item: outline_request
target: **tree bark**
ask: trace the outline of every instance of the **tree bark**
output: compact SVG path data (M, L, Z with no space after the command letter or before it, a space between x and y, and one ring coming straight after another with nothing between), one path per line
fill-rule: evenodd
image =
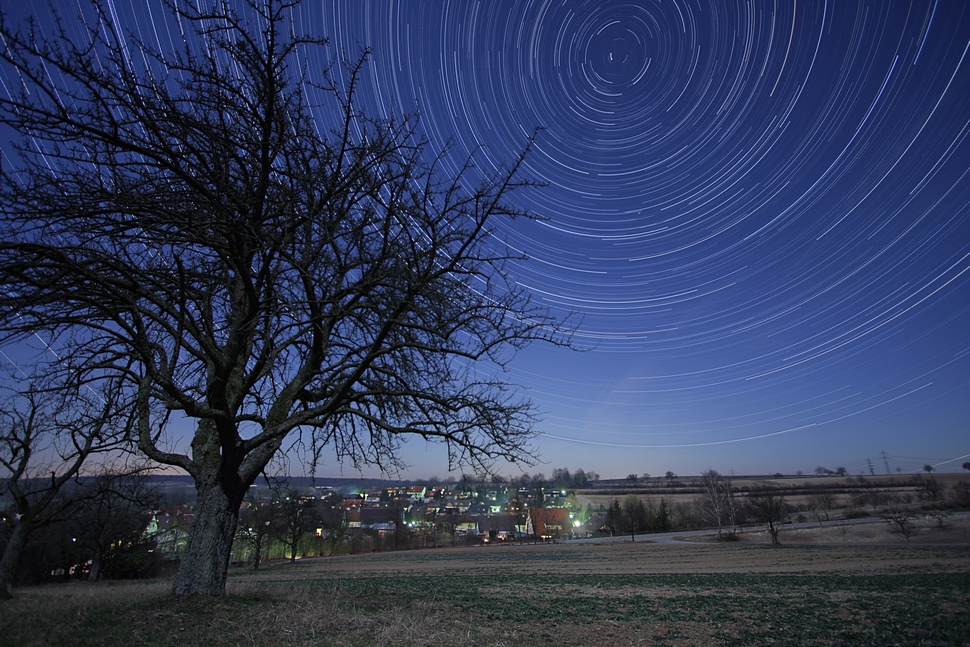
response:
M88 581L99 581L101 574L101 566L103 559L103 551L99 545L95 550L88 576Z
M260 539L255 545L255 552L253 564L253 569L257 571L261 563L262 543Z
M195 518L173 587L173 593L178 596L191 595L202 595L219 596L224 594L231 548L236 527L239 509L246 488L230 487L218 481L211 482L198 478L197 485L198 498Z
M13 583L17 575L17 571L29 531L28 524L20 522L14 524L13 530L4 549L3 555L0 559L0 598L8 598L12 596Z

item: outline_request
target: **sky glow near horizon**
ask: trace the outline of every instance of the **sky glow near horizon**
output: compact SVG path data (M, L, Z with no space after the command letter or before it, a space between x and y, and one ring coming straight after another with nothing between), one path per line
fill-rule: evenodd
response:
M529 259L512 263L512 272L539 302L578 321L574 340L584 353L546 346L529 347L514 358L509 376L538 407L540 464L529 471L582 467L612 478L634 473L789 472L846 466L851 473L919 470L926 463L957 470L970 452L970 6L963 2L670 2L507 0L333 0L303 3L293 16L297 31L330 38L333 52L374 49L358 98L373 115L419 111L432 150L448 149L441 170L456 175L470 155L487 172L515 159L535 127L544 128L526 161L524 175L547 185L518 192L516 201L545 219L501 223L494 234ZM180 35L156 19L160 2L130 3L109 2L122 24L163 47ZM447 476L443 450L411 440L403 451L412 477ZM324 464L320 475L340 475L340 466ZM310 76L324 61L307 60Z

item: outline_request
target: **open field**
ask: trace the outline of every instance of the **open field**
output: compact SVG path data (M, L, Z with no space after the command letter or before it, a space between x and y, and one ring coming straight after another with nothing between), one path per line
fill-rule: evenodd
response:
M811 494L824 491L833 494L835 508L851 507L852 494L870 488L919 501L922 480L928 478L925 474L858 476L746 476L731 478L731 485L742 498L749 489L765 486L776 488L785 493L787 504L798 506L804 506ZM609 506L614 499L621 499L627 494L635 494L645 501L658 501L663 497L671 505L691 503L702 495L700 476L679 477L673 482L657 477L633 483L623 480L599 481L577 492L577 499L583 505L589 504L596 508ZM970 478L966 473L939 473L932 475L943 493L949 493L958 483L967 483Z
M165 582L74 584L24 589L11 601L0 603L0 644L5 645L382 645L754 645L970 645L970 547L967 542L968 517L957 517L943 530L927 527L909 543L877 524L787 532L780 547L765 546L761 534L747 534L738 542L663 545L639 541L433 550L300 560L294 565L275 564L257 573L240 569L231 570L228 596L215 600L170 600Z

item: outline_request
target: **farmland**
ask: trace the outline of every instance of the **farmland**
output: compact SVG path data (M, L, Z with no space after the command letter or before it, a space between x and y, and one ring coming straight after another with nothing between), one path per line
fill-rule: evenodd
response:
M781 547L769 547L760 532L745 532L739 541L662 544L639 540L397 552L300 560L294 565L275 564L259 571L233 569L225 599L169 599L166 582L75 584L28 588L0 608L0 643L5 645L100 644L186 645L460 645L635 645L856 644L949 645L970 643L970 520L958 515L941 528L929 524L908 541L889 532L883 523L784 532Z

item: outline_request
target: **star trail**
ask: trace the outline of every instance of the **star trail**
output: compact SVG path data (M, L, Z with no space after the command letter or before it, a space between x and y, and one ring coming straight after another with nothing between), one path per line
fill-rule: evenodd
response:
M525 175L543 185L518 192L517 201L541 219L503 222L493 235L523 256L512 271L538 302L576 323L574 340L581 352L537 345L519 353L508 376L539 406L540 458L551 466L582 467L612 478L634 473L811 471L818 465L860 472L884 450L894 470L913 471L928 463L957 470L970 451L970 5L963 2L513 0L331 0L305 2L293 11L294 31L329 38L334 56L372 49L359 97L371 115L417 114L431 150L445 150L442 172L455 176L470 158L486 172L515 160L536 127L542 129L525 165ZM171 47L181 36L177 26L160 20L160 3L108 3L122 23L160 47ZM415 476L442 475L447 465L434 449L412 441L405 451ZM305 60L310 78L329 61Z

